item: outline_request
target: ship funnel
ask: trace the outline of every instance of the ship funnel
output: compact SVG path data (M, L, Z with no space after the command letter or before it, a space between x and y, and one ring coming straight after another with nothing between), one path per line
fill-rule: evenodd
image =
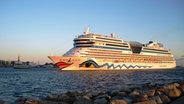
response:
M84 34L86 34L84 35L89 34L89 28L90 30L89 26L85 29Z

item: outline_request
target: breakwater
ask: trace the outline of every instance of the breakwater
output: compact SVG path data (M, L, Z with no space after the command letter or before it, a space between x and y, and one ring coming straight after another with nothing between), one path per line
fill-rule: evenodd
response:
M50 94L46 97L42 99L30 98L19 97L14 103L17 104L171 104L169 103L176 104L182 104L184 101L184 81L179 81L181 82L175 82L167 84L157 84L147 83L143 85L139 86L135 86L127 88L115 89L110 90L106 92L94 90L77 91L71 92L69 91L65 93L61 94ZM6 103L5 101L4 104Z

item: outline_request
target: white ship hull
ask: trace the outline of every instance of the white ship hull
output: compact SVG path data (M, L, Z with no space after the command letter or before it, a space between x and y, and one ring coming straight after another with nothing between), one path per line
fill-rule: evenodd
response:
M74 57L60 56L49 56L49 57L57 66L63 70L116 70L133 69L172 69L176 67L176 63L175 62L171 63L142 63L124 62L118 62L118 60L111 60L103 59L99 59L91 58L93 59L85 58Z

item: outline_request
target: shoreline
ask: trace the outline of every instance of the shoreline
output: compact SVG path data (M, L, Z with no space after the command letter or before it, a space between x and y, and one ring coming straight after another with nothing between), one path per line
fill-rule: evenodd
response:
M50 94L46 95L46 97L40 99L36 98L32 98L20 97L16 100L11 102L15 102L12 104L182 104L183 101L184 103L184 80L180 81L176 81L171 83L162 84L152 83L146 83L142 85L137 85L130 87L125 87L118 89L114 89L106 91L107 92L94 90L74 91L69 91L65 93L57 94ZM0 99L0 104L8 104L8 102L1 100Z

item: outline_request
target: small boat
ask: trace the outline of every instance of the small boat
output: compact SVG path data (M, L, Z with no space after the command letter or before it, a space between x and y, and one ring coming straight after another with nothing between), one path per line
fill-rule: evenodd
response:
M24 62L20 61L20 56L18 56L18 59L15 63L13 67L15 68L13 69L28 69L32 68L32 65L31 67L30 62Z
M32 68L31 65L28 65L21 63L17 64L15 64L14 67L14 69L28 69Z

